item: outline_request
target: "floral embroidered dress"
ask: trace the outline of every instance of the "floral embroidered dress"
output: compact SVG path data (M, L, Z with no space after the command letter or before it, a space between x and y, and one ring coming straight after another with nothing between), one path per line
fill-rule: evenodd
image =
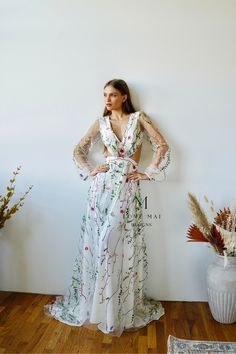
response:
M69 325L99 328L102 332L120 336L124 330L134 330L147 325L150 321L159 319L164 313L164 309L159 301L148 298L146 294L146 281L148 273L146 247L144 237L144 229L142 215L141 189L139 181L127 180L127 174L138 170L138 163L131 158L141 146L145 135L152 145L153 154L151 163L144 172L153 180L158 180L158 175L163 174L170 161L170 150L166 142L158 130L144 112L139 111L130 114L128 122L122 140L118 139L112 128L109 116L99 117L93 124L85 135L75 147L73 157L82 179L90 178L91 182L87 199L87 209L83 216L77 251L70 284L65 295L57 296L55 300L44 306L45 314ZM88 153L94 145L100 139L110 155L105 158L110 170L91 176L90 174L94 168L88 158Z

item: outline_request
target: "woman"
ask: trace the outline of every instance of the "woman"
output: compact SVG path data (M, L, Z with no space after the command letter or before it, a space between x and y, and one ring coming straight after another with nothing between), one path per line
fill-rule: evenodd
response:
M169 154L170 150L164 138L145 113L134 109L127 84L122 80L115 79L105 83L104 92L105 109L102 117L97 118L85 135L75 147L73 154L73 159L80 172L80 177L84 180L90 177L91 183L88 194L87 212L83 216L77 254L74 265L71 283L64 296L57 296L55 300L45 306L45 313L69 325L93 327L99 328L102 332L120 336L124 330L134 330L147 325L150 321L159 319L164 313L164 309L159 301L148 298L145 293L147 274L147 258L143 227L141 193L139 180L157 180L158 176L164 172L170 160ZM152 146L153 154L151 163L143 173L137 170L141 154L141 149L144 136L148 138ZM99 140L104 144L104 154L107 163L93 167L88 158L88 153Z

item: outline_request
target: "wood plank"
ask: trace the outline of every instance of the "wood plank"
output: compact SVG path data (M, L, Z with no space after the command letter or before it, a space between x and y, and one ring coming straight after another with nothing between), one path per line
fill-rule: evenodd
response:
M150 322L147 326L135 331L124 331L120 337L105 334L96 328L90 329L84 327L70 326L45 315L42 307L51 300L54 296L49 295L8 292L0 291L0 353L95 353L110 353L108 354L117 353L127 354L136 353L167 353L167 339L170 334L180 338L187 339L231 341L236 341L236 324L221 324L214 320L210 312L208 303L204 302L161 301L166 313L159 320Z

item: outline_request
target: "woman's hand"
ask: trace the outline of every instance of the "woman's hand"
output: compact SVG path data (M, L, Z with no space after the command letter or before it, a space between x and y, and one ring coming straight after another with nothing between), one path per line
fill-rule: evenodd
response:
M134 181L143 180L149 180L148 176L146 174L138 172L131 172L133 173L129 173L127 176L127 179L130 180L136 180Z
M96 166L94 170L89 174L92 176L94 176L98 173L103 172L107 172L109 169L109 165L107 164L103 164Z

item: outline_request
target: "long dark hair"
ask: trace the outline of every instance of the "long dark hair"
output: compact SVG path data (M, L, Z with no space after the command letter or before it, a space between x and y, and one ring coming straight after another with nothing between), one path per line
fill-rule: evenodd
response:
M105 84L104 89L109 85L113 87L119 91L123 95L127 95L127 98L125 102L123 103L122 104L122 111L125 113L131 113L135 112L135 109L132 103L129 88L125 81L121 79L112 79ZM106 116L111 114L111 110L110 112L106 107L104 109L103 116Z

